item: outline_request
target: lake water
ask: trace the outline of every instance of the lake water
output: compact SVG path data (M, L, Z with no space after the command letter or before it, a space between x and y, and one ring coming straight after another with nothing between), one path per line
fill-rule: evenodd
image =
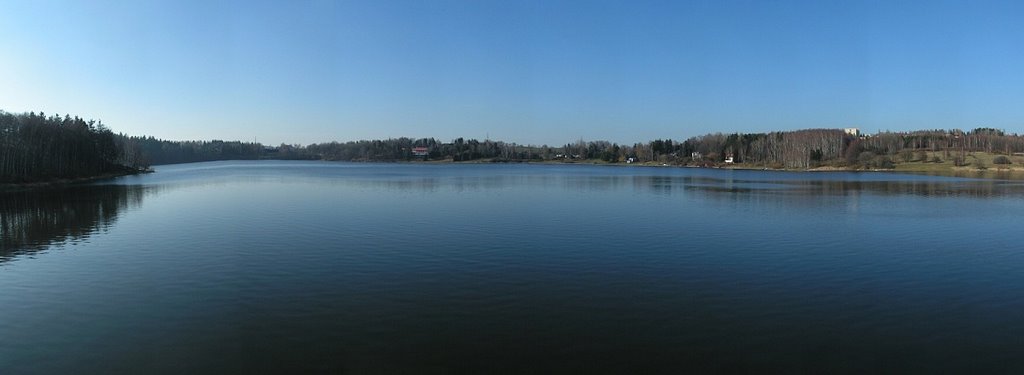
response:
M53 190L0 194L0 374L177 374L324 373L347 374L553 373L1024 373L1024 184L1015 182L872 173L804 173L567 165L428 165L266 161L198 163L158 167L157 173Z

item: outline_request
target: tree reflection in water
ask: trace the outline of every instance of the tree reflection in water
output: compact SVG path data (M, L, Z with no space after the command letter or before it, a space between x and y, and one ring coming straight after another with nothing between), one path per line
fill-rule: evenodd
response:
M109 228L123 210L140 206L146 192L152 191L152 187L125 185L85 185L64 188L2 193L0 197L0 262L6 262L19 256L31 254L44 250L53 245L76 242L87 238L94 233Z

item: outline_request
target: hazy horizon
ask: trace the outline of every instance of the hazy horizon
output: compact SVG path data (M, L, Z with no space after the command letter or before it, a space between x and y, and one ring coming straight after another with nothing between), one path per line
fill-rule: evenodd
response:
M368 139L432 137L444 141L460 137L540 145L559 145L579 139L630 143L669 138L680 140L707 133L760 132L814 128L858 127L864 132L989 127L1024 133L1024 75L1022 71L1024 28L1015 18L1024 11L1023 3L883 2L835 3L801 2L668 2L328 2L43 2L5 1L6 19L0 26L0 41L9 57L0 61L0 108L15 113L34 111L99 119L117 132L175 140L254 140L266 144L301 144Z

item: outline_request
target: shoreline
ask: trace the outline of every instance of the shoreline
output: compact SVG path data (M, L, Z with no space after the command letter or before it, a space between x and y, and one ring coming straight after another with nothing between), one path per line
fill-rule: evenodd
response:
M720 170L732 170L778 172L811 173L844 172L887 173L976 178L994 180L1007 178L996 174L1017 174L1019 178L1009 178L1013 180L1024 179L1024 167L1015 167L1002 166L982 169L964 166L954 166L938 169L916 169L911 165L906 168L900 168L898 163L896 168L886 169L872 169L826 166L810 168L773 168L761 166L740 164L718 165L684 165L652 162L620 163L612 163L597 159L591 159L567 161L561 160L507 160L481 159L461 161L448 160L440 160L349 161L333 160L307 160L312 161L354 163L388 163L433 165L454 164L521 164L544 165L581 165L610 167L677 168ZM46 189L85 183L126 176L154 173L152 167L145 170L127 170L86 177L24 183L0 183L0 193ZM292 159L259 159L263 161L284 161ZM211 160L215 161L229 161L227 160Z
M1008 167L1002 166L983 168L964 166L951 166L947 168L935 169L914 168L913 165L899 169L900 163L896 168L884 169L876 169L856 168L829 166L822 166L811 168L774 168L752 165L737 164L709 166L685 165L649 162L641 163L611 163L600 161L491 161L481 160L457 162L438 160L425 162L429 163L444 164L448 163L453 164L507 164L568 165L586 165L616 167L673 168L681 168L777 172L810 173L844 172L863 173L886 173L976 178L993 180L1002 179L996 174L1013 174L1020 177L1014 179L1024 179L1024 167Z
M153 173L151 168L146 170L136 170L138 171L127 170L119 172L114 172L93 176L65 179L59 179L47 181L43 181L22 183L0 183L0 192L4 193L8 192L12 192L44 189L58 187L64 187L70 185L85 183L126 176Z
M895 168L882 169L878 168L857 168L830 166L821 166L810 168L776 168L745 164L731 164L710 166L688 165L648 162L624 163L614 163L590 160L570 161L562 161L544 160L540 161L528 160L507 160L509 161L477 159L477 160L462 161L442 160L412 161L347 161L358 163L403 163L414 164L418 163L431 164L525 164L548 165L583 165L621 167L649 167L706 169L739 170L789 172L878 172L903 173L1024 173L1024 167L994 167L982 168L959 166L940 169L900 168L900 164Z

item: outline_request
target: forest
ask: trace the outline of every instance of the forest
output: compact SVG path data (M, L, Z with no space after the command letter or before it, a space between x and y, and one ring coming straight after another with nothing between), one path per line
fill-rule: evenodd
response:
M101 122L76 117L30 113L14 114L0 111L0 183L18 183L70 179L110 174L125 174L146 170L152 165L222 160L314 160L367 162L424 161L545 162L651 163L687 166L721 166L726 164L777 169L806 169L826 166L847 169L888 169L901 162L948 163L957 166L968 166L968 153L979 152L1008 156L1024 153L1024 137L991 128L890 132L862 135L838 129L812 129L763 133L713 133L677 141L667 138L629 145L602 141L577 141L558 146L535 146L498 141L457 138L447 143L434 138L401 138L271 146L253 142L212 140L208 141L169 141L151 137L116 134ZM995 157L996 164L1013 164L1009 157Z
M655 163L671 165L714 166L729 164L779 169L806 169L827 166L848 169L888 169L900 162L951 162L956 166L967 166L967 153L976 152L1011 155L1024 152L1024 137L989 128L978 128L970 131L952 130L927 130L908 132L882 132L871 135L850 134L842 129L812 129L764 133L709 134L690 138L680 142L668 139L623 145L606 141L578 141L558 146L526 146L498 141L457 138L447 144L432 138L422 139L401 138L384 140L312 144L307 146L285 145L266 149L264 157L278 158L353 161L409 161L413 160L518 162L541 161L624 163ZM426 148L428 154L415 157L413 148ZM997 159L1008 163L1010 158Z
M87 121L78 117L38 114L33 112L18 115L0 111L0 183L19 183L81 178L110 174L122 174L136 171L144 167L136 162L140 158L137 150L126 144L124 137L116 135L101 122L91 120Z
M1015 134L1009 135L999 129L977 128L966 132L958 129L948 130L923 130L907 132L881 132L870 135L850 134L841 129L817 129L751 134L712 134L691 138L674 147L682 153L669 154L668 160L683 163L721 163L731 156L734 163L777 169L804 169L827 166L849 169L889 169L902 162L942 163L950 162L955 166L968 166L968 153L980 152L1004 155L995 159L996 164L1008 164L1012 162L1008 156L1024 152L1024 137ZM666 159L665 154L655 154L655 158Z
M883 132L871 135L851 135L840 129L812 129L765 133L709 134L690 138L680 142L667 138L629 145L622 145L606 141L578 141L558 146L533 146L500 141L457 138L447 143L434 138L400 138L292 145L284 144L273 146L235 141L169 141L146 137L121 137L119 142L137 151L142 165L221 160L286 159L340 161L452 161L528 162L547 161L622 163L633 162L677 165L718 166L731 157L732 163L778 169L804 169L822 166L831 166L852 169L890 169L894 163L916 160L934 162L950 161L957 165L964 165L967 152L983 152L1008 155L1024 152L1024 137L989 128L978 128L967 132L959 130L927 130L908 132ZM425 155L416 155L415 148L426 149Z

